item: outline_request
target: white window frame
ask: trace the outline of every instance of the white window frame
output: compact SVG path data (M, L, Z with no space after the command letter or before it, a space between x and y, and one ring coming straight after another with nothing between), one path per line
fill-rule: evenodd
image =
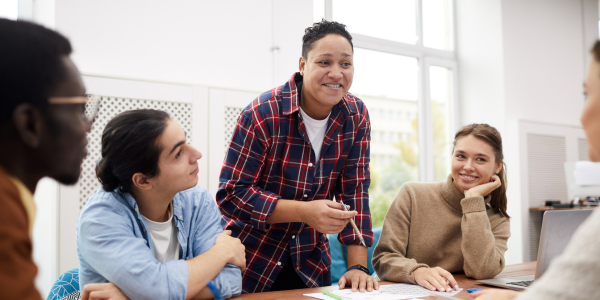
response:
M458 85L457 62L455 51L449 51L430 48L423 46L422 0L415 0L416 4L417 24L416 28L418 37L417 44L410 44L378 38L351 32L354 47L393 54L416 58L419 64L418 81L418 104L419 114L418 118L419 150L419 177L422 182L434 182L433 135L430 89L429 66L443 67L449 69L452 75L452 89L449 114L450 120L450 130L448 140L452 140L453 133L459 129ZM326 20L333 20L333 0L324 0L324 15ZM452 10L453 20L455 20L455 4L452 0ZM456 45L455 38L456 34L453 34L453 45ZM455 32L455 21L453 21L453 32Z

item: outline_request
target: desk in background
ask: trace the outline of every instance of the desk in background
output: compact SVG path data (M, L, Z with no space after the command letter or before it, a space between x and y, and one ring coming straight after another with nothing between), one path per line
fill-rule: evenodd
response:
M250 294L244 294L239 297L232 299L239 300L272 300L276 299L289 300L304 299L302 300L316 299L309 297L303 296L303 294L313 293L317 293L324 289L329 290L337 289L337 286L332 286L328 287L303 289L283 291L270 292ZM536 262L528 262L525 263L507 266L505 268L497 277L515 277L535 274ZM492 288L489 286L483 285L477 282L473 279L468 278L463 274L455 274L454 276L463 291L456 295L455 298L472 300L465 289L474 288ZM393 284L393 282L381 281L380 285ZM420 297L419 299L442 299L440 298L430 297L424 298Z

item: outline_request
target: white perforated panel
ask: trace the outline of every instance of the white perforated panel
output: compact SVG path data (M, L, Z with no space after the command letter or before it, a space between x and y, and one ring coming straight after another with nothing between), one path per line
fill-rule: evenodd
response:
M568 197L563 165L566 160L566 141L565 137L561 137L536 134L527 134L527 151L529 199L529 207L543 206L545 200L555 200L566 201ZM542 212L530 212L529 221L530 243L530 259L533 261L537 260Z
M589 160L588 153L588 144L586 139L580 138L578 140L578 160L583 161L587 161Z
M237 123L238 118L243 108L231 107L225 107L224 122L225 126L224 127L224 148L227 152L232 135Z
M95 175L95 166L101 156L101 140L102 132L107 123L115 116L121 112L129 110L140 109L154 109L166 111L175 119L186 132L188 143L191 143L192 129L192 103L184 103L161 101L138 99L130 99L102 96L102 103L98 115L91 131L88 135L88 155L84 161L82 167L82 171L79 183L80 189L80 209L86 204L87 200L98 188L100 184Z

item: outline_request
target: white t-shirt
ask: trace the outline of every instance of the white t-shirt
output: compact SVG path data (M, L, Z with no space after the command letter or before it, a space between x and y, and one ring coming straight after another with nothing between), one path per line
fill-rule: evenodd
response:
M169 219L164 222L155 222L145 217L144 218L147 222L154 246L154 254L156 259L161 263L165 263L172 260L179 260L179 245L177 237L177 228L174 224L173 213L173 204L171 203L169 207Z
M312 148L315 153L315 162L318 163L320 159L320 154L324 138L325 133L327 128L327 124L330 114L323 120L316 120L307 115L300 107L300 112L303 118L304 123Z

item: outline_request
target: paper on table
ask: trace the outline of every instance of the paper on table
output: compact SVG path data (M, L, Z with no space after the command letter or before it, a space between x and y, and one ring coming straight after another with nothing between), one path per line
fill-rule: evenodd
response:
M417 285L403 283L393 284L380 286L378 291L359 293L361 292L352 292L351 289L336 290L330 291L337 295L342 296L344 300L390 300L411 299L419 297L426 297L439 294L447 296L454 296L463 290L462 288L456 291L448 292L433 292L427 289ZM313 293L303 295L323 300L336 300L321 293Z
M433 292L428 289L422 287L418 285L403 283L397 283L399 284L384 285L379 287L382 294L401 295L412 295L415 297L425 297L429 296L433 294L440 294L444 295L453 296L457 294L463 290L462 288L456 291L448 292Z
M329 291L335 294L344 297L341 299L348 300L392 300L413 299L419 297L416 295L397 295L382 293L381 291L365 292L364 293L358 292L353 293L351 289L345 289L343 290L337 290ZM335 300L335 299L324 294L320 293L312 293L310 294L304 294L304 296L312 297L323 300Z

